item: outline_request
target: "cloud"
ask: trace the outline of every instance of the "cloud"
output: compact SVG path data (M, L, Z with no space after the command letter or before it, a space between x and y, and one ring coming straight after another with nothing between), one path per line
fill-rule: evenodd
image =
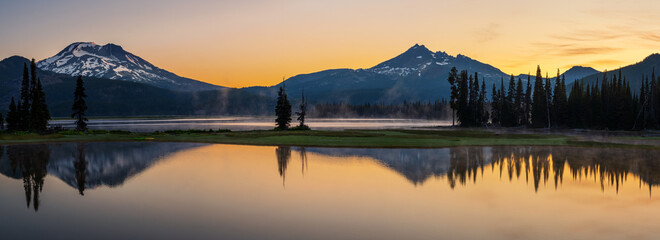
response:
M569 47L571 48L566 48L560 49L556 55L567 56L583 55L594 54L600 54L609 53L621 50L621 48L605 47Z
M473 35L478 42L481 43L488 42L493 40L497 38L501 35L498 30L500 26L500 25L496 23L492 23L482 28L477 30L473 32Z
M577 31L564 35L551 35L551 38L562 41L562 40L566 41L583 42L589 42L598 41L619 39L628 36L624 33L618 32L605 31L591 30L584 30L582 31Z
M563 56L569 57L570 56L587 55L591 55L611 53L618 51L623 49L621 48L610 47L596 46L584 46L584 44L557 43L556 43L535 43L534 45L540 50L542 51L544 55Z

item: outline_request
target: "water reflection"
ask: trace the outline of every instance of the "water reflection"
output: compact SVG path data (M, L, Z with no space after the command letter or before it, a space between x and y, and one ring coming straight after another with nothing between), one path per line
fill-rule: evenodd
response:
M275 149L276 150L276 154L278 165L278 170L283 182L283 187L285 184L285 178L287 167L291 158L291 147L285 146L280 146ZM301 174L304 175L308 167L308 162L306 148L304 147L298 147L297 149L301 162Z
M571 147L538 147L524 146L522 147L458 147L442 149L340 149L308 148L307 151L333 156L349 156L368 157L373 159L403 175L415 185L422 184L430 178L446 178L450 187L454 188L458 185L465 185L469 182L476 184L486 168L499 172L500 178L506 178L510 181L523 180L528 183L532 183L534 191L538 191L542 185L552 183L555 189L561 187L566 170L574 180L588 181L597 181L604 192L606 187L611 186L618 192L623 182L627 180L628 174L636 174L640 180L640 186L644 185L648 187L650 192L652 187L660 184L660 164L655 158L660 152L656 150L630 149L583 148Z
M77 153L74 157L75 159L73 163L75 170L76 180L79 193L81 196L84 195L87 173L87 167L88 163L85 158L85 149L86 143L77 143Z
M40 206L40 194L44 188L45 179L48 174L58 178L77 190L80 195L84 195L85 189L92 189L103 186L110 187L120 186L128 179L147 169L166 156L180 151L206 145L204 144L182 143L68 143L64 144L41 144L0 146L0 154L6 149L6 157L0 157L0 173L10 178L23 180L24 189L27 206L32 206L34 211L38 211Z
M395 171L415 186L421 186L430 179L444 181L451 189L483 182L484 171L491 171L499 175L500 179L512 181L525 181L536 193L549 184L554 189L560 188L566 177L579 181L592 181L600 184L601 192L610 186L618 193L620 188L628 179L629 174L635 175L640 187L647 187L650 195L653 186L660 185L660 163L654 159L660 152L655 150L557 147L460 147L437 149L362 149L340 148L310 148L281 146L274 149L277 162L277 169L284 188L293 152L297 152L303 177L310 168L308 154L337 157L341 158L351 156L367 158ZM43 144L0 146L0 158L0 173L13 179L22 179L27 207L38 211L40 206L40 195L43 191L46 175L57 177L77 191L79 195L84 196L87 190L99 187L120 187L126 180L139 174L167 156L177 152L207 145L188 143L143 143L72 143L47 145Z
M278 147L275 149L277 158L278 168L279 173L282 178L283 185L285 184L286 174L287 167L291 157L291 148L289 147L283 146L285 147Z
M47 174L47 167L50 155L50 150L48 145L42 144L36 145L8 146L7 153L10 162L12 171L12 175L20 174L22 177L25 193L27 207L30 208L31 202L34 211L39 211L40 202L39 195L43 189L44 183L44 179Z

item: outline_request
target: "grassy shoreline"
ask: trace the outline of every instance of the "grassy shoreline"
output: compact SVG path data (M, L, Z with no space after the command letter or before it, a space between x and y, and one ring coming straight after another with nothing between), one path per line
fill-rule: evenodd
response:
M64 133L47 135L27 134L0 134L0 145L52 143L65 142L114 142L118 141L135 142L147 141L160 142L188 142L272 146L336 147L361 148L436 148L460 146L562 146L595 147L638 148L660 149L659 146L640 144L615 143L598 141L582 140L573 136L550 134L523 134L511 133L503 134L482 130L451 129L453 130L355 130L333 131L237 131L233 132L221 131L210 132L196 131L181 131L145 133L110 132L95 132L82 134L76 133Z

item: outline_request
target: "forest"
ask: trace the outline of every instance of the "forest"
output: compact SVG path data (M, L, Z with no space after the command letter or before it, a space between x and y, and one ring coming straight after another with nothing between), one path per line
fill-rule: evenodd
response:
M630 130L655 129L659 128L660 110L660 78L656 78L654 71L644 77L639 91L634 91L626 78L621 72L604 72L601 79L597 80L595 84L586 84L579 80L574 82L568 92L564 77L557 72L557 77L553 79L542 76L540 67L537 67L536 75L533 83L530 75L524 85L522 79L514 79L513 74L506 85L502 78L499 87L493 84L490 99L486 99L487 89L483 80L480 86L478 73L470 74L464 70L459 73L456 68L452 68L447 79L451 86L451 97L449 103L458 125L464 127L492 126L503 127L564 128L583 129Z

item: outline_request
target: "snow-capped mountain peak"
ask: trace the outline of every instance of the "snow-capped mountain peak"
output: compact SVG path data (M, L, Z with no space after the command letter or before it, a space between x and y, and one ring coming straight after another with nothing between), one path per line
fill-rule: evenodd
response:
M471 68L466 65L482 64L466 56L459 54L455 57L444 52L443 51L433 52L423 45L415 44L405 52L391 59L377 65L369 70L375 73L398 77L416 76L421 77L432 72L448 72L450 69L443 69L450 66L465 65L467 70L471 70ZM492 68L492 72L498 72L497 74L493 74L499 76L499 70Z
M181 77L157 67L145 60L131 53L124 50L121 46L113 44L99 45L93 42L77 42L68 46L54 56L38 62L37 65L40 69L73 76L82 76L112 79L143 83L163 88L175 90L207 90L221 88L217 86Z

